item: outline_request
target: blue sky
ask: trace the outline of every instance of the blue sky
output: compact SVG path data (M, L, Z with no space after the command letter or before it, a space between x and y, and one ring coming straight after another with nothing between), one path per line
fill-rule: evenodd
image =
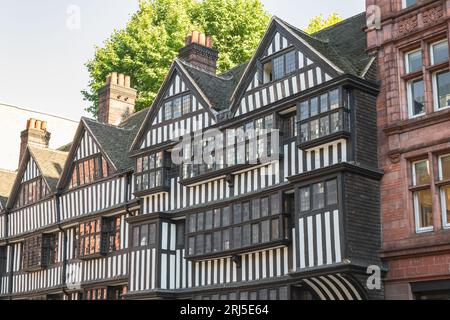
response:
M82 99L80 91L88 86L89 77L84 64L94 55L94 46L99 45L116 29L124 26L132 13L137 9L137 0L1 0L0 8L0 102L11 104L62 116L77 120L85 114L84 109L87 105ZM332 12L337 12L346 18L364 11L365 0L317 0L313 1L297 0L262 0L267 11L278 16L299 27L306 26L310 17L323 13L327 15ZM76 20L69 19L78 7L80 11L80 28L76 28Z

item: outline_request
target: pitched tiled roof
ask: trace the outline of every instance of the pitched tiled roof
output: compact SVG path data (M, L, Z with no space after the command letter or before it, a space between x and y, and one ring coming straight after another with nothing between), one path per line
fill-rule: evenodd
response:
M0 210L6 206L7 200L10 196L11 190L15 181L17 173L15 172L0 170Z
M183 66L211 103L213 108L217 111L226 110L229 106L230 97L243 74L246 64L240 65L221 75L214 75L199 68L183 60L179 60L183 65Z
M100 123L94 120L86 118L82 118L102 149L113 163L117 170L120 171L127 170L133 167L133 160L128 157L128 151L146 115L147 110L143 110L131 116L118 126Z
M63 170L68 154L67 152L58 151L46 148L40 148L28 146L31 154L35 160L41 171L42 175L47 182L52 192L55 190L57 184Z
M365 13L361 13L311 35L309 35L295 27L283 21L281 21L297 35L307 42L321 54L345 72L354 75L360 76L363 71L371 59L366 53L366 35L363 29L366 25L366 17Z

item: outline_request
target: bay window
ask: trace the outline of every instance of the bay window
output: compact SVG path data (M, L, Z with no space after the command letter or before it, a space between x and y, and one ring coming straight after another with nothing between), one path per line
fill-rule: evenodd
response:
M186 220L188 224L186 230L190 231L187 233L188 245L187 251L189 256L199 256L222 253L232 250L237 251L250 247L258 246L281 241L288 239L289 235L289 218L290 212L285 212L281 208L293 209L290 205L283 206L281 201L285 202L292 199L285 197L281 200L281 194L276 193L265 197L252 199L252 200L206 211L206 213L200 212L189 214ZM206 224L198 224L199 219Z
M132 232L132 245L134 248L141 247L154 246L156 243L156 223L152 223L150 224L144 224L137 226L133 227Z
M338 200L337 179L332 179L325 181L316 183L312 185L307 186L299 188L300 210L300 214L304 214L313 211L324 210L338 205Z
M324 138L331 135L335 135L340 133L344 134L349 132L349 113L348 104L341 103L341 90L343 95L347 94L347 92L339 89L335 89L321 95L299 103L298 108L299 117L298 118L300 131L299 134L299 141L300 147L308 146L316 140Z
M136 192L144 191L153 189L157 188L166 187L165 175L167 175L166 160L165 162L166 156L165 152L162 151L157 153L140 157L136 159L135 186Z
M430 165L428 160L423 160L412 163L412 176L413 188L414 210L416 225L416 233L425 232L433 230L433 216L432 199L431 180Z
M38 178L22 183L19 190L15 207L19 208L39 201L43 199L49 195L49 191L45 181L42 177L38 177Z

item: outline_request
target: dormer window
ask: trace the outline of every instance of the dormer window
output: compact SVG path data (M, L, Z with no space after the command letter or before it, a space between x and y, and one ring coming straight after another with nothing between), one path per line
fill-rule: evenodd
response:
M89 184L102 179L108 177L112 172L106 160L99 154L91 157L87 159L84 159L75 163L74 166L70 183L69 188L73 188Z
M25 206L34 203L43 199L49 194L48 189L42 177L38 177L38 178L31 180L21 184L16 205L17 208Z
M281 55L275 57L264 63L263 70L263 79L264 83L268 83L274 81L284 78L287 75L293 72L297 69L296 52L293 50L288 52Z

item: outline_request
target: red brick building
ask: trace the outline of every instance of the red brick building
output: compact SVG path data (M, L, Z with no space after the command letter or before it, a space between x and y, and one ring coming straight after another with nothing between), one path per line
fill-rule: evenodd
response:
M388 270L385 281L386 299L450 299L450 81L448 43L450 20L450 1L438 0L367 0L368 16L374 25L367 30L369 52L377 55L382 90L377 103L380 166L385 172L381 187L382 233L383 240L381 256Z

